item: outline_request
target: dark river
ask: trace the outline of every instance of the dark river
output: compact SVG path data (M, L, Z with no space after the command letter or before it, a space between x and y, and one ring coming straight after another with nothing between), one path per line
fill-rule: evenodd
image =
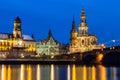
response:
M105 67L101 65L97 66L93 66L89 67L77 65L52 65L54 64L50 65L39 65L41 64L35 65L26 65L23 64L19 65L0 65L0 80L120 80L120 67Z

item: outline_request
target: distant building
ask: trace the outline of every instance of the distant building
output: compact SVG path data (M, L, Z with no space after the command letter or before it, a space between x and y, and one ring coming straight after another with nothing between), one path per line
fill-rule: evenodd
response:
M9 53L10 55L10 52L12 56L19 56L23 55L21 56L28 55L32 54L36 52L36 42L33 35L32 36L28 35L24 35L22 34L21 21L19 17L17 17L14 22L14 25L13 34L5 33L0 33L0 53L1 55L0 56L4 55L1 53Z
M70 53L80 52L84 52L89 51L96 49L101 49L106 46L102 45L98 45L97 39L96 35L92 35L88 34L88 26L86 22L86 17L84 9L82 9L82 12L80 18L81 21L79 25L78 30L76 30L76 27L75 22L73 17L72 28L72 29L70 33L71 34L70 43L69 49Z
M57 55L61 53L59 53L60 51L60 43L56 41L52 35L52 34L51 30L49 30L47 39L45 40L41 40L37 42L37 51L36 49L37 54L42 55Z

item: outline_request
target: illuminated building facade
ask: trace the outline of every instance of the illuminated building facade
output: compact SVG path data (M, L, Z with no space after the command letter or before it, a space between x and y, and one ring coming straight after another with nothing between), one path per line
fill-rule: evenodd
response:
M70 44L70 45L69 49L70 53L81 52L91 51L95 49L101 49L106 46L102 45L104 46L100 45L98 45L97 40L97 39L96 35L92 35L88 34L88 26L86 22L86 17L84 9L82 9L82 12L80 18L81 21L79 25L78 30L76 30L76 27L75 22L73 17L72 28L72 29L70 33L71 33Z
M17 55L15 53L19 54L18 53L20 54L18 55L24 54L22 55L27 55L31 53L35 53L36 51L36 42L33 35L32 36L28 35L24 35L22 34L21 21L19 17L15 17L17 18L14 20L14 25L13 34L5 33L0 33L0 53L6 52L10 53L11 51L11 54L14 53L13 55Z
M37 50L36 51L38 55L58 55L60 50L60 43L56 41L52 35L52 34L51 30L49 30L47 39L45 40L39 40L37 44Z

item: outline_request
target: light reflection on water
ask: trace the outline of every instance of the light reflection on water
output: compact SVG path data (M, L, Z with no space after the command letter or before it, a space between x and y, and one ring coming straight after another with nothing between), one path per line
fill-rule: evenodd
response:
M85 66L72 65L52 65L54 64L48 65L39 65L41 64L33 65L23 65L25 64L17 65L6 65L2 64L4 65L0 65L0 80L120 80L120 68L118 67L105 67L101 65L97 66L88 66L88 67L84 65Z

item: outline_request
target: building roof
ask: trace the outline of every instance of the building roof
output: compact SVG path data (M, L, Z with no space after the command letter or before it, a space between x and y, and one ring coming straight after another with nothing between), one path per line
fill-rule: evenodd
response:
M51 40L53 40L56 44L59 43L57 40L55 40L52 34L51 28L50 30L49 28L48 35L47 39L43 40L39 40L39 42L44 43L46 43L50 41Z
M12 34L6 33L0 33L0 39L9 39L10 37L11 35L12 37ZM28 35L22 35L24 41L25 40L34 41L34 37L33 39L32 36Z
M10 38L10 34L8 33L0 33L0 39L9 39Z
M29 35L22 35L24 41L25 40L34 40L34 38L33 38Z

